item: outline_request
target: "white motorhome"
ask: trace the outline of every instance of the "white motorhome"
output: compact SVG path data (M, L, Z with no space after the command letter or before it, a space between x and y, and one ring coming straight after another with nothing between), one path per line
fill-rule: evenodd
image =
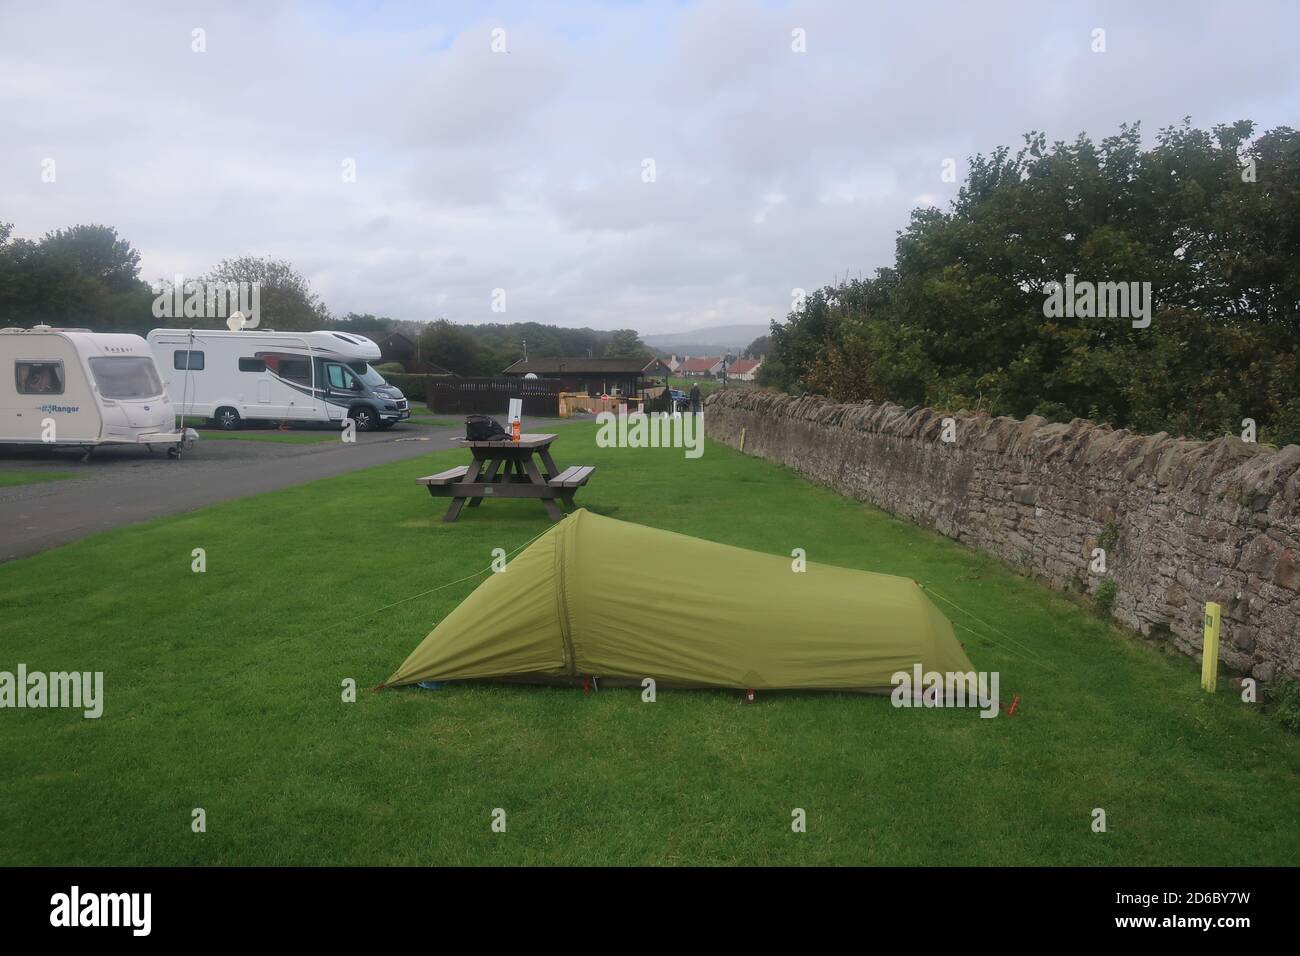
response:
M360 431L386 428L410 415L408 401L398 389L388 384L369 364L381 357L379 348L372 340L355 334L329 331L280 332L256 330L154 329L147 337L175 404L184 415L202 416L229 430L248 420L338 422L351 417Z
M170 445L169 454L176 456L198 436L191 430L178 430L173 405L162 383L152 353L144 339L134 334L103 333L38 325L30 329L0 328L0 443L85 447L88 451L103 444Z

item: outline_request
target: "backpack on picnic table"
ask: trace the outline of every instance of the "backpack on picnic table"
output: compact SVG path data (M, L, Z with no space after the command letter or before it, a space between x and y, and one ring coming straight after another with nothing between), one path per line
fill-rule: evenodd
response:
M465 418L466 432L466 439L470 441L486 441L507 440L510 436L501 425L494 418L484 415L470 415Z

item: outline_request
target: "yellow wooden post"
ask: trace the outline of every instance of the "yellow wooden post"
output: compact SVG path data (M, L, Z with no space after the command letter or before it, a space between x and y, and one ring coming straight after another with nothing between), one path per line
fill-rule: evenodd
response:
M1205 690L1212 693L1216 691L1219 654L1220 622L1221 609L1219 603L1207 602L1205 606L1202 675L1201 687Z
M742 429L739 442L739 449L742 453L745 447L746 427L742 425Z

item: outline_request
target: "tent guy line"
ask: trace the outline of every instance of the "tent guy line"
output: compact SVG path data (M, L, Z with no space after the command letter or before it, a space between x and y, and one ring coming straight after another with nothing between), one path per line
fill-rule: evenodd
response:
M325 626L322 630L327 631L352 624L418 598L471 580L493 570L491 563L488 567L479 570L459 579L422 591L410 596L380 607L353 618ZM507 559L527 547L534 541L546 533L546 529L505 554ZM305 631L302 636L308 636Z
M1021 649L1030 656L1031 661L1055 673L1060 673L1057 668L1031 648L990 624L935 590L932 586L918 582L918 586L937 597L985 627L990 629ZM954 624L987 641L1005 652L1011 653L1006 647L988 636L958 622Z

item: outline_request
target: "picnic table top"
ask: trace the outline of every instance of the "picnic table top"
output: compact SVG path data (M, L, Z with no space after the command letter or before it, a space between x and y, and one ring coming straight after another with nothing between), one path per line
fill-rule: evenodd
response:
M553 442L558 436L554 434L522 434L518 442L509 439L501 440L472 440L461 438L454 439L465 447L494 448L539 448L547 446Z

